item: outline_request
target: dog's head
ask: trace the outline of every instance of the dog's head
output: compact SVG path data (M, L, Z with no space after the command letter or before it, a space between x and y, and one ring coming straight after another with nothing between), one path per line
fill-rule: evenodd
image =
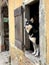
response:
M31 20L26 20L25 29L27 32L28 34L31 29L32 29L34 20L32 17Z

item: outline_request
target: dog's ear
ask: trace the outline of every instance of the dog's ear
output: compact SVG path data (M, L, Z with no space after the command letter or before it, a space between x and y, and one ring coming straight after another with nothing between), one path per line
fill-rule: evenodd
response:
M30 20L33 24L34 20L32 17Z

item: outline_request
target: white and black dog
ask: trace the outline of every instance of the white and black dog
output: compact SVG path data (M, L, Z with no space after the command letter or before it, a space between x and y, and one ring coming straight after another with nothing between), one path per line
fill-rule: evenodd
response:
M39 54L39 34L38 25L34 24L34 19L32 17L31 20L26 20L25 29L27 32L29 36L29 40L33 43L34 51L32 54L34 54L36 56L40 55Z

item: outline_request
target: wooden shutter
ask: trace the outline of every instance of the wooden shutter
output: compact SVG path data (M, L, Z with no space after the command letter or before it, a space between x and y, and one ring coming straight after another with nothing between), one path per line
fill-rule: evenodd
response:
M14 12L15 22L15 43L16 47L17 47L22 50L23 46L23 17L22 19L23 15L23 11L22 7L17 8Z

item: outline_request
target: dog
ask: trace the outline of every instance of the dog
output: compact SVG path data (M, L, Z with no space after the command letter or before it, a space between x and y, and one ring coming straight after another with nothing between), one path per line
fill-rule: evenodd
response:
M29 38L29 39L32 43L33 44L34 52L32 52L33 55L38 56L39 54L39 30L37 25L35 24L34 23L34 19L32 17L31 20L27 20L26 18L25 29L28 34Z

